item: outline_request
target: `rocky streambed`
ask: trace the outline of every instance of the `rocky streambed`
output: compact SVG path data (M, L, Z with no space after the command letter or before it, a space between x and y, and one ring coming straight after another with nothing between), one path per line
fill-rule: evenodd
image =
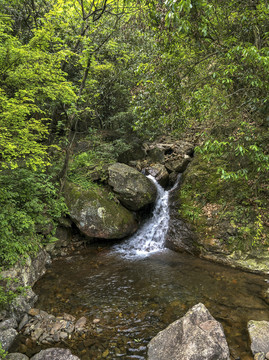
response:
M24 325L9 351L22 352L30 358L43 349L50 347L58 347L69 348L73 354L84 360L107 359L147 359L147 345L156 334L181 317L196 304L202 302L210 312L223 326L231 354L231 359L249 360L253 358L247 328L248 320L269 321L269 314L264 295L267 288L266 277L247 273L202 260L187 254L177 254L168 249L145 258L125 259L108 246L101 245L79 250L74 254L54 261L46 273L33 287L40 300L34 306L43 311L31 310L28 316L28 324ZM76 332L76 324L80 318L83 323Z
M224 327L232 359L250 360L255 353L255 358L265 360L267 348L259 345L261 337L254 334L250 341L247 329L248 321L269 321L268 295L265 275L249 274L201 260L190 255L177 253L164 249L143 257L125 258L123 253L115 251L111 241L133 234L143 218L147 216L156 197L156 191L152 184L138 169L153 175L163 186L172 185L179 171L184 171L191 159L192 149L189 143L181 144L162 142L157 146L145 148L141 159L134 159L133 154L125 154L127 164L118 163L108 167L108 183L104 188L84 190L74 184L67 184L65 190L67 204L70 210L70 219L63 220L58 229L59 242L46 248L50 254L60 256L49 268L46 274L36 283L45 272L45 267L50 264L50 256L43 249L35 260L31 260L23 267L15 267L6 276L18 277L21 285L34 287L34 292L29 290L26 297L21 297L10 307L9 311L1 313L0 340L6 349L19 353L10 359L22 360L30 358L35 360L50 359L98 359L147 359L147 346L152 338L172 322L178 319L197 303L204 303L211 313ZM197 240L190 227L179 218L177 210L177 199L172 196L171 218L166 244L170 248L198 255ZM205 325L206 332L212 328L207 321L213 322L209 315ZM268 335L265 325L262 331L266 343ZM249 323L249 329L257 329L257 323ZM74 226L81 232L71 233ZM98 245L91 244L99 239Z

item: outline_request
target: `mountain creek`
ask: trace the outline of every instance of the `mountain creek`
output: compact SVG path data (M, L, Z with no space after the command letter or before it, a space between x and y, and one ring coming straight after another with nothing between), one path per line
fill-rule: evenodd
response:
M269 320L268 306L263 295L268 288L266 275L252 274L201 259L187 254L177 253L165 248L163 242L167 229L169 213L168 199L170 191L165 191L157 184L158 195L153 214L133 236L120 242L92 244L87 247L78 249L70 255L54 260L44 276L36 284L33 289L38 296L38 301L34 306L58 317L68 313L77 319L83 317L87 319L85 331L55 344L60 347L67 347L82 360L111 359L147 359L147 345L152 338L171 323L185 314L187 310L201 301L216 319L223 325L232 358L244 360L252 359L246 323L250 320ZM48 346L32 340L21 333L10 350L22 352L29 357Z

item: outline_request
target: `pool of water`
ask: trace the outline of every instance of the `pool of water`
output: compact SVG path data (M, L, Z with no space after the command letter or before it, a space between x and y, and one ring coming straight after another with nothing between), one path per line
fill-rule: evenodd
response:
M91 327L88 335L64 344L65 347L69 346L74 354L84 360L109 359L146 359L147 345L150 339L172 322L185 314L188 309L199 302L204 303L214 317L222 323L233 358L252 359L247 332L247 320L269 320L269 309L261 294L267 289L266 277L235 270L184 254L175 253L169 250L164 250L142 258L126 259L109 247L91 247L80 251L76 254L56 260L33 289L39 296L37 307L54 314L69 313L77 317L86 316ZM41 349L32 345L27 351L31 355ZM100 320L96 325L96 319Z

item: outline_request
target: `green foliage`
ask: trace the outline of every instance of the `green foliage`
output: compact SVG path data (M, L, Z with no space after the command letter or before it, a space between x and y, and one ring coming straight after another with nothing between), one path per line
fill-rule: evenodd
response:
M1 342L0 343L0 358L2 359L6 359L6 358L8 354L3 348Z
M1 186L0 191L0 200L1 204L0 217L0 265L7 267L13 265L18 261L36 252L41 244L47 241L44 236L43 233L50 235L55 227L52 223L66 211L66 207L62 198L58 198L57 190L50 177L42 173L36 173L26 169L16 169L0 172L0 179Z
M17 281L16 279L7 278L3 278L0 273L0 311L6 308L6 306L10 304L18 295L25 294L26 288L24 287L18 286Z
M65 52L59 51L55 54L52 54L47 51L43 51L36 34L28 45L24 45L15 37L11 33L8 20L4 17L0 17L0 141L1 159L0 168L6 168L15 169L21 161L33 169L42 168L49 164L47 156L48 146L44 141L48 134L48 127L51 115L49 112L48 102L52 103L60 101L67 104L71 104L75 99L71 84L66 81L65 75L61 70L61 63L67 56Z
M218 167L217 172L222 180L230 180L235 181L241 179L249 180L249 177L254 178L258 176L260 179L267 176L269 169L269 156L266 152L266 145L263 141L263 136L259 134L260 130L252 123L243 121L238 124L235 122L233 126L234 128L229 135L226 141L220 141L213 136L200 147L196 148L197 153L201 153L206 161L210 162L216 159L225 157L226 161L222 167ZM253 137L256 133L255 142L253 142Z
M226 153L218 158L217 156L209 161L203 157L204 154L197 153L196 158L185 176L184 183L180 191L180 207L179 211L182 217L188 222L194 225L197 232L204 242L209 241L216 238L223 242L223 246L227 246L232 251L236 249L240 249L245 251L254 248L262 248L268 246L268 228L266 220L267 216L268 203L266 177L256 176L254 172L249 171L247 181L244 177L228 178L222 179L218 169L227 165ZM232 161L228 163L232 165L235 160Z
M129 149L129 147L122 139L118 139L111 142L102 141L102 136L96 131L92 131L91 134L86 141L88 142L90 149L79 153L74 156L70 165L70 170L68 176L69 180L77 184L86 189L95 186L94 181L98 180L102 182L108 179L108 166L116 161L119 154L124 151Z

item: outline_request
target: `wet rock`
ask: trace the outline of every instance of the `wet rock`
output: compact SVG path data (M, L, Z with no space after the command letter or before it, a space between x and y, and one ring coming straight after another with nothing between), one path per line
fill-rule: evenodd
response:
M265 358L265 356L269 351L269 322L267 321L258 321L250 320L248 323L248 331L251 342L251 350L253 354L253 355L257 353L263 353Z
M10 329L2 330L0 332L0 342L2 345L3 349L7 351L11 346L13 342L18 334L18 333L15 329L11 328Z
M72 355L71 351L69 349L55 348L51 348L49 349L43 350L41 351L37 354L30 358L30 360L78 360L80 359L76 356Z
M185 316L171 324L164 330L158 333L150 342L148 346L148 360L161 360L165 359L182 360L189 360L193 359L198 360L207 360L211 359L226 360L230 360L229 350L221 324L215 320L203 304L200 303L196 305L187 312Z
M178 211L180 205L178 189L176 189L170 193L170 213L169 224L165 242L165 246L172 250L179 252L187 252L195 255L199 254L199 249L197 246L197 236L192 230L191 226L182 220Z
M165 162L165 167L171 172L181 173L185 171L187 167L191 160L190 156L186 155L181 158L175 159L177 160L172 160Z
M83 317L76 321L75 317L69 314L64 313L63 316L56 317L42 310L32 309L28 312L29 318L28 322L23 329L23 335L30 337L31 341L32 341L44 344L52 344L57 343L70 338L74 335L84 333L88 331L86 327L86 323L87 319Z
M21 353L11 353L7 355L6 360L29 360L29 357Z
M146 174L148 174L154 177L163 188L167 187L169 182L169 174L164 165L160 164L157 163L145 169Z
M86 324L87 320L85 317L81 317L75 324L75 328L77 329L80 328L84 328Z
M67 183L64 190L66 203L69 209L71 218L82 233L88 237L95 238L112 239L123 238L135 232L137 228L137 224L133 214L114 200L115 199L103 188L96 188L87 190L87 191L72 183Z
M157 193L156 189L153 183L144 175L138 171L124 164L120 163L115 163L109 167L109 185L112 186L113 190L122 204L127 208L131 210L136 211L151 203L155 201Z

